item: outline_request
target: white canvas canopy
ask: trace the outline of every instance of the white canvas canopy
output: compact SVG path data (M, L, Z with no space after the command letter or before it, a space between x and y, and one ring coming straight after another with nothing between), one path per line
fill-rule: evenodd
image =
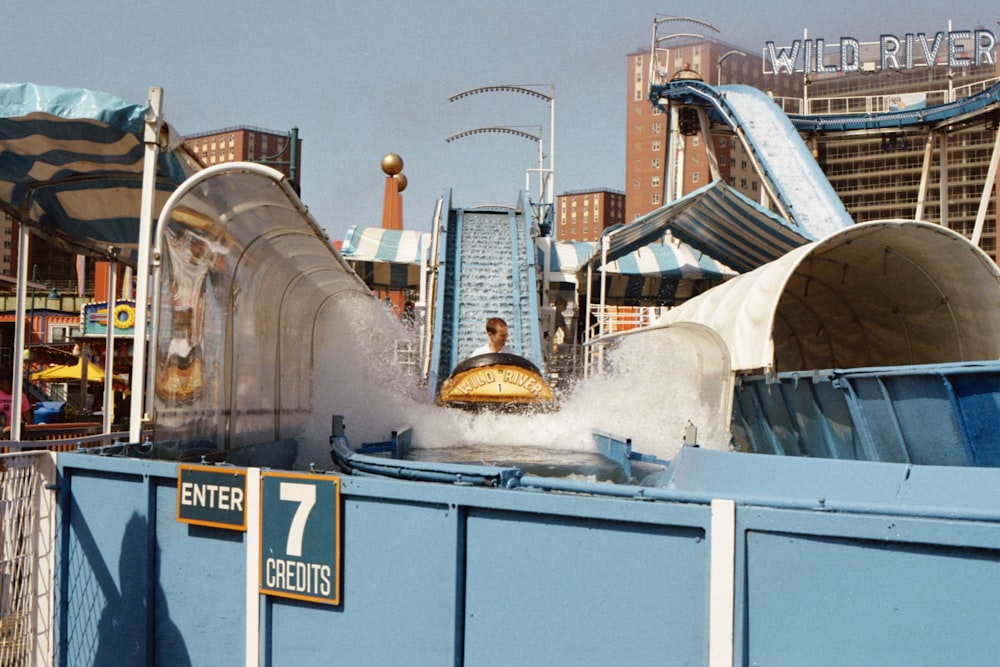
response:
M940 226L919 222L883 221L856 225L794 250L777 260L736 278L667 312L657 324L688 322L704 324L719 333L730 349L733 371L786 371L1000 359L1000 270L990 258L961 235Z

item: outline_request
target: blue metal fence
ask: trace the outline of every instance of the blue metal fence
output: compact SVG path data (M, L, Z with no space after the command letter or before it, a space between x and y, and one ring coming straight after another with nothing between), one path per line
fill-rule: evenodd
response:
M60 664L97 664L113 654L115 664L427 664L710 664L711 656L729 650L734 664L988 664L1000 650L992 624L1000 612L1000 501L996 494L1000 471L983 468L926 466L754 455L686 447L651 488L606 484L490 486L385 479L377 475L341 476L342 595L339 604L329 605L258 594L259 519L250 519L246 533L177 522L177 463L72 453L59 455L61 504L58 641ZM715 516L728 505L736 520L728 524Z

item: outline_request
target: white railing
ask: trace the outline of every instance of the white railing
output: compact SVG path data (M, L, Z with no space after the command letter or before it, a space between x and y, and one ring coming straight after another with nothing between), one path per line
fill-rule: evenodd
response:
M599 304L589 304L589 326L582 321L577 326L587 326L584 337L585 347L583 354L583 370L585 376L602 373L605 350L608 344L604 337L652 325L667 308L657 307L605 306L602 314Z
M788 114L808 115L836 115L882 113L893 111L890 105L891 93L865 96L823 96L811 97L807 100L794 97L775 97L774 101ZM1000 76L955 87L952 92L953 100L959 100L979 93L1000 81ZM924 92L927 106L941 105L948 102L948 90L929 90Z
M48 451L0 454L0 665L52 665L54 660L53 634L54 608L55 455Z

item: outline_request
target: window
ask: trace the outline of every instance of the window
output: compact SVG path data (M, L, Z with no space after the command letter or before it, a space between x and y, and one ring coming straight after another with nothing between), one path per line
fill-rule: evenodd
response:
M718 157L718 163L720 167L725 167L727 164L727 157L724 155L722 155Z
M694 171L692 174L692 182L694 183L698 183L700 179L700 175L698 171Z
M657 134L661 133L661 123L659 122L654 122L652 128L653 126L653 134Z
M660 186L661 182L661 180L660 176L656 176L652 177L652 187L656 187Z
M652 143L652 150L655 152L659 152L661 149L661 141L659 140L654 140Z
M692 138L692 145L695 146L699 146L700 144L700 136L695 134Z
M71 340L80 333L78 327L57 325L50 328L50 342L66 342Z
M652 204L657 205L659 205L660 201L660 195L658 194L653 194L652 197Z
M652 167L656 169L660 168L661 161L660 158L653 158L652 163Z

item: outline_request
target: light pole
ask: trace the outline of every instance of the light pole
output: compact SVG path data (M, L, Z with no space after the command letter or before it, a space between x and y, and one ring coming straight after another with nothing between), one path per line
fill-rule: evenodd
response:
M742 57L746 57L746 53L736 50L730 50L719 57L717 61L717 72L716 85L722 85L722 65L724 60L731 56L737 55Z
M554 100L555 88L554 84L526 84L512 85L505 84L501 85L486 86L463 91L448 98L450 103L477 94L491 92L510 92L524 94L539 99L548 103L550 112L549 127L549 143L548 166L547 170L540 164L540 179L545 176L544 180L546 184L542 189L541 199L551 207L554 207L554 159L555 111ZM532 88L549 87L550 94L544 94Z
M465 137L481 134L492 133L497 133L508 134L531 140L537 143L538 147L538 155L539 165L537 170L539 173L539 186L540 188L539 197L541 201L545 197L544 168L544 156L542 148L542 126L519 126L520 127L529 127L537 129L539 133L538 136L516 129L518 126L493 126L473 129L454 134L446 138L446 144ZM526 177L526 189L528 189L528 177ZM528 173L532 172L529 168Z
M668 77L656 67L661 43L671 39L683 38L698 39L705 39L704 35L693 33L676 33L663 36L658 35L659 25L674 22L681 22L690 23L707 28L717 33L720 32L718 28L707 22L691 18L676 16L664 16L654 15L654 25L649 68L649 85L665 83Z

